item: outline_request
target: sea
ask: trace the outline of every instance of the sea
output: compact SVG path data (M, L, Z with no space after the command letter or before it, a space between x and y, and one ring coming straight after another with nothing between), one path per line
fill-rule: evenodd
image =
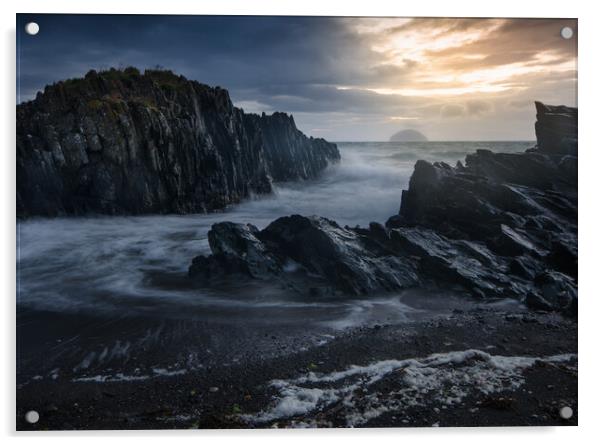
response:
M294 214L323 216L336 220L340 225L365 226L372 221L383 223L399 211L401 192L407 186L417 160L444 161L452 165L479 149L510 153L523 151L533 146L534 141L455 142L338 142L342 162L332 165L316 180L276 184L273 195L253 197L217 213L205 214L139 216L105 216L66 218L35 218L17 222L17 326L23 379L49 377L58 369L69 368L70 378L85 378L101 375L110 362L114 370L139 348L156 348L155 369L180 370L184 359L186 367L204 364L212 357L217 360L237 360L237 352L247 353L250 341L257 348L275 332L286 343L302 349L328 341L342 331L379 323L397 323L448 310L466 303L442 292L427 298L418 291L345 300L292 298L269 286L232 286L226 291L193 288L186 280L188 267L195 256L210 253L207 236L212 224L223 221L251 223L262 229L278 217ZM225 344L229 345L227 355L216 353ZM267 342L264 350L277 353ZM180 350L171 354L164 352L171 348ZM51 351L40 361L43 351Z

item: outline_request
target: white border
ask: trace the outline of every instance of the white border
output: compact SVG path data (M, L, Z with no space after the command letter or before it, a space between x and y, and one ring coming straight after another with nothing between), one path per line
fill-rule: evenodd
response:
M425 444L436 443L455 444L482 443L506 445L510 442L543 441L547 444L565 444L577 439L581 443L593 442L599 436L602 368L599 325L602 310L599 280L602 250L599 233L602 219L601 202L602 133L600 129L602 117L600 47L602 32L599 2L574 0L554 1L501 0L492 2L462 0L397 2L381 0L360 1L286 0L245 0L193 2L184 0L139 1L107 0L88 2L77 0L55 0L51 2L23 0L14 3L2 2L3 67L1 71L2 105L1 131L2 135L0 189L2 216L2 282L4 286L1 325L4 343L0 353L2 377L0 391L2 397L0 416L0 433L12 440L28 443L41 439L48 443L102 443L109 437L117 445L135 438L143 439L146 444L163 444L169 435L186 442L229 441L249 444L286 441L287 445L342 440L350 444L363 444L374 438L379 444L407 442ZM14 206L15 192L15 12L48 13L125 13L170 14L330 15L531 17L579 17L579 68L580 216L580 268L579 293L581 298L579 328L579 428L489 428L279 431L88 432L27 434L14 432L15 360L15 210Z

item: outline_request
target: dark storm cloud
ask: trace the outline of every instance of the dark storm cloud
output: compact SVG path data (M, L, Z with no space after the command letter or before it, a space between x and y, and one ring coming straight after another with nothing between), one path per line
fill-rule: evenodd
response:
M280 17L126 16L46 15L26 16L19 16L19 28L21 68L21 86L25 96L56 80L81 75L91 68L134 65L142 68L160 65L208 84L224 86L233 92L259 90L276 87L293 96L306 86L316 84L355 83L383 74L370 67L370 60L377 64L377 55L363 44L361 38L352 32L339 19L325 18ZM23 24L29 21L39 22L41 29L40 34L32 37L23 33ZM389 75L394 75L400 68L394 68Z
M532 138L532 106L516 106L536 100L574 105L576 72L571 64L576 61L576 40L564 41L559 38L559 28L567 24L576 28L576 22L563 20L409 19L300 17L75 15L18 15L18 59L20 100L29 100L46 85L62 79L81 76L91 69L133 66L143 69L159 65L206 84L227 88L236 104L251 112L283 111L293 113L300 128L312 134L338 140L384 140L406 123L423 128L436 139ZM25 35L23 28L28 21L40 23L40 33L36 36Z

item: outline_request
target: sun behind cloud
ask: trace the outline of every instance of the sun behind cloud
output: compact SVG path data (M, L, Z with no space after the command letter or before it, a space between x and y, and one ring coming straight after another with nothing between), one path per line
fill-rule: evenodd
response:
M398 85L394 78L384 79L384 84L340 85L338 89L359 89L385 95L418 96L426 97L515 92L528 89L536 80L533 75L559 74L570 80L575 80L576 59L575 42L567 43L560 38L560 24L558 20L472 19L360 19L356 22L350 21L349 26L370 41L371 49L382 55L382 66L394 66L405 73ZM566 23L575 27L574 20Z

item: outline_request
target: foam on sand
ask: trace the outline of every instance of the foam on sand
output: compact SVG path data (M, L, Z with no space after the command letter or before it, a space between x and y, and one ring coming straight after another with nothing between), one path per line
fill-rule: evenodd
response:
M176 369L156 368L152 368L152 374L141 374L129 375L121 373L102 375L87 376L75 378L72 379L73 382L92 382L96 383L115 382L124 382L139 381L159 377L168 377L179 376L187 373L187 369Z
M278 393L272 405L262 412L241 416L245 421L255 424L287 419L288 426L328 426L321 421L319 413L336 404L338 409L344 416L347 427L359 426L390 411L398 412L410 407L436 403L445 408L462 402L468 394L490 394L508 390L517 390L524 382L523 371L538 362L553 363L576 362L576 354L566 354L544 357L498 356L472 349L431 355L425 358L381 361L365 366L351 366L345 370L322 374L311 372L298 378L289 380L277 380L270 382ZM388 392L372 387L383 379L393 379L395 390Z

